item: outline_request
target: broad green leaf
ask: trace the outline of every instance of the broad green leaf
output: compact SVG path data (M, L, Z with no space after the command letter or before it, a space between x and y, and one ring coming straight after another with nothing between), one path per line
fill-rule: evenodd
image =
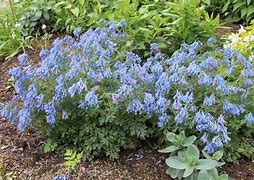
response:
M82 6L84 6L85 0L79 0L79 4Z
M228 0L225 4L222 10L223 14L226 10L227 12L228 7L230 4L231 0Z
M160 150L158 150L158 152L163 153L170 153L175 151L179 149L180 148L174 145L172 145L168 147Z
M241 8L241 18L245 17L247 15L248 11L248 9L247 8L243 8L242 10Z
M252 0L247 0L247 6L249 6Z
M223 156L223 151L222 150L218 150L220 151L216 151L212 156L212 160L213 159L217 161L219 161Z
M195 168L199 170L209 170L215 168L217 165L218 167L218 162L214 160L206 159L200 159L198 162L198 164Z
M192 145L188 146L188 147L186 151L186 156L189 157L194 157L196 160L199 159L200 153L199 154L199 150L195 145Z
M202 153L206 159L212 159L212 158L209 154L202 150Z
M168 132L166 135L166 139L170 142L173 142L175 140L176 136L176 134L172 132Z
M167 174L171 175L170 176L170 177L175 178L177 178L178 174L178 170L170 167L167 169Z
M240 7L245 5L246 2L242 1L239 2L235 4L234 3L233 10L232 12L236 12L234 11L239 10Z
M215 168L212 169L207 171L209 175L216 179L217 178L219 174L218 175L218 170Z
M183 177L187 177L191 175L193 173L194 169L194 167L190 167L188 166L185 170L183 176Z
M77 18L79 15L79 9L80 8L76 7L70 10Z
M170 157L166 159L166 163L169 167L177 169L185 169L187 168L187 164L185 164L184 159L180 157L176 156L171 156L173 157Z
M219 180L228 180L229 179L228 175L224 174L222 175L220 175L218 179Z
M199 172L197 180L207 180L209 176L208 172L204 170L203 170Z
M183 146L187 147L188 146L193 144L196 139L196 136L192 135L194 136L192 136L185 138L184 143L183 141Z
M248 14L247 12L247 17L254 13L254 5L252 5L247 8Z

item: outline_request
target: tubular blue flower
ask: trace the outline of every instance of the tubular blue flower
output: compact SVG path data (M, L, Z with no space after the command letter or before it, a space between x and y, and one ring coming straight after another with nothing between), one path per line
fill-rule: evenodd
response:
M200 74L198 82L199 85L204 86L211 86L212 82L212 78L208 75L203 72L204 73Z
M223 109L224 113L226 113L230 114L234 116L238 116L244 112L245 111L243 107L239 105L232 104L230 101L226 100L223 105Z
M120 96L121 97L124 99L131 96L133 93L133 88L131 86L124 84L123 83L120 87L120 90L119 88L118 93Z
M175 119L174 119L177 124L182 124L188 117L188 111L187 107L183 107L180 111L175 117Z
M253 123L254 121L254 117L252 113L251 112L247 114L246 114L245 118L245 122L248 123Z
M158 44L154 43L153 42L150 46L150 50L152 54L155 54L158 50L159 52L159 48Z
M204 133L201 137L200 139L202 141L200 142L207 143L209 142L208 139L207 133Z
M29 85L28 90L28 91L25 96L24 102L24 106L31 108L33 108L35 105L36 104L35 99L37 95L37 89L35 85L33 84L31 85Z
M161 74L163 72L163 68L159 62L155 64L151 67L152 74L153 73L157 76Z
M123 27L127 26L127 22L125 20L121 20L118 25L119 27Z
M39 54L39 58L40 57L42 61L46 59L46 58L49 54L49 51L45 49L42 49Z
M133 100L127 107L127 112L137 114L141 113L144 107L144 105L137 99L133 99Z
M200 111L196 112L196 113L194 117L194 121L199 132L203 132L207 130L208 130L208 131L212 129L213 125L214 118L211 114L207 113L204 113L203 111Z
M23 132L26 127L31 124L32 120L32 116L30 108L26 107L25 107L21 109L18 114L19 115L18 130L22 132Z
M68 88L68 92L72 98L76 93L80 94L83 90L87 88L86 85L86 83L81 79L76 83L75 83L70 87Z
M170 102L164 97L163 96L159 96L156 102L156 109L157 113L165 113L166 111L167 106Z
M21 66L25 66L28 65L28 55L26 53L22 53L24 54L19 55L18 58L19 63Z
M150 93L145 93L144 102L144 112L145 110L147 114L150 115L154 114L156 110L155 97Z
M73 31L73 35L77 37L79 37L82 31L81 28L77 28Z
M215 152L216 150L213 143L210 143L206 145L203 150L209 154L211 154Z
M164 94L168 92L169 91L171 86L170 85L168 77L166 73L164 73L166 72L162 73L155 85L156 85L156 92L159 96Z
M193 92L189 91L184 95L183 95L181 100L185 103L187 104L191 104L193 101L194 97L193 96Z
M210 46L214 45L217 41L218 40L214 37L211 37L207 40L207 44Z
M7 118L7 119L11 121L11 123L16 123L18 119L18 109L10 103L9 102L7 103L1 104L0 107L0 113L1 117Z
M204 98L203 105L206 106L211 106L215 104L215 96L216 95L212 94L208 97L207 96Z
M36 106L39 111L42 111L44 109L44 105L43 100L44 102L44 96L41 92L41 94L37 96L35 100L36 102Z
M201 69L199 65L197 65L195 61L192 61L186 69L186 71L187 75L191 76L195 76L200 74L201 73Z
M213 71L217 70L217 68L219 65L218 61L212 57L209 56L209 57L200 63L200 65L203 69L207 69L211 71Z
M62 100L66 95L67 94L66 91L64 83L65 83L64 77L61 75L59 76L58 76L56 80L57 84L56 83L55 91L54 100L57 100L59 102L63 101Z
M141 58L136 54L132 52L128 52L126 56L125 63L128 65L135 64L139 64L141 62Z
M85 96L85 103L88 105L86 106L93 107L98 107L99 103L97 95L95 94L95 90L92 90L88 92Z
M162 128L163 127L164 127L167 122L168 124L169 119L168 115L165 113L163 113L159 118L158 127Z
M55 124L55 119L56 111L53 99L52 101L51 101L47 104L44 106L44 109L46 113L46 120L48 124L53 125Z

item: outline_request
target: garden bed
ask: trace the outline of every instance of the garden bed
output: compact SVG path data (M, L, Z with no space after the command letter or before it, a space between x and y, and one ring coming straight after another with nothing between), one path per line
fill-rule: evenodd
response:
M19 133L14 125L12 125L7 121L1 119L0 134L0 162L3 162L3 167L0 166L1 171L17 173L16 174L17 179L52 179L53 175L62 174L69 175L73 179L170 179L166 172L167 167L164 163L166 156L160 154L145 143L140 147L138 149L121 153L119 160L113 161L102 157L96 159L93 163L87 162L82 162L76 170L71 170L63 165L64 160L62 158L50 153L44 153L43 149L44 139L37 133L36 129L28 129L24 134ZM222 171L227 173L232 177L236 179L250 180L254 178L254 163L245 160L241 160L236 165L228 164L223 167ZM8 73L9 69L17 65L17 61L16 58L7 63L1 65L0 90L0 102L10 100L13 95L13 92L8 83L9 76ZM36 62L38 60L39 46L35 46L34 50L29 50L28 55Z

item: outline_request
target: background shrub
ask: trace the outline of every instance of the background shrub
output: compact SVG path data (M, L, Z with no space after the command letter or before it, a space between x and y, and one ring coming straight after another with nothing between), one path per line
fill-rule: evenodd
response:
M210 37L215 35L215 31L219 26L219 18L210 17L204 9L203 7L199 7L199 2L190 0L189 1L179 0L174 2L165 0L161 1L148 1L144 0L140 1L118 0L114 1L73 1L72 3L69 1L61 1L54 5L58 20L55 27L57 29L66 29L68 33L74 29L74 28L79 27L86 29L92 26L96 28L100 19L111 20L115 22L120 22L123 18L127 23L126 29L130 37L127 45L143 56L149 55L149 49L150 43L154 42L159 43L161 47L166 47L167 54L172 54L174 50L177 50L182 42L191 43L197 39L204 42Z
M203 2L205 4L208 11L222 14L225 18L226 16L226 20L232 22L238 22L241 20L242 20L248 23L249 22L254 18L254 2L251 0L202 0L202 4Z

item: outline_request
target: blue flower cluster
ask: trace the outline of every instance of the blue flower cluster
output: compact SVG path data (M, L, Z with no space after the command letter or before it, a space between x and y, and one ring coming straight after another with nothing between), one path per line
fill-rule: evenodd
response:
M199 54L202 45L198 40L190 45L185 44L169 58L162 54L157 44L151 44L151 56L144 61L134 52L127 52L124 59L119 58L120 41L125 40L126 36L118 30L126 24L122 21L118 25L110 22L103 28L91 29L82 35L80 28L74 31L75 37L66 36L65 38L55 40L50 50L42 50L40 54L41 60L40 66L34 67L28 64L28 57L24 54L20 56L20 66L11 70L11 75L16 79L15 90L19 101L24 102L21 109L13 103L8 102L2 107L1 115L18 124L19 130L23 131L25 127L32 123L33 115L38 112L46 116L46 122L52 126L57 126L57 119L69 119L72 113L62 105L66 99L74 101L78 110L85 112L92 108L99 108L101 103L101 92L108 94L113 104L125 107L128 113L141 114L158 117L158 127L164 127L171 120L180 126L189 125L195 125L197 131L203 134L201 141L205 143L205 151L211 153L230 141L226 125L228 119L237 117L248 122L254 122L253 109L245 107L245 103L253 93L254 71L253 65L235 51L228 49L216 49L216 51ZM105 87L106 81L110 81L113 88ZM215 41L211 39L209 45Z

